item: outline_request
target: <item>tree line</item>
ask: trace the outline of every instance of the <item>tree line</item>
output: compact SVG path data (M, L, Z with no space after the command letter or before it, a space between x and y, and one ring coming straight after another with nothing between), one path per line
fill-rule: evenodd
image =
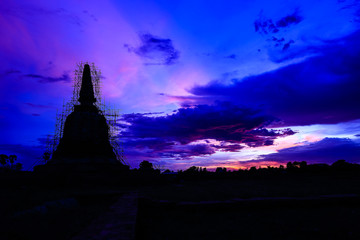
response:
M167 169L162 172L158 169L154 168L152 163L145 161L141 162L139 168L132 170L141 173L147 173L167 175L199 176L233 176L237 175L248 176L252 176L279 175L283 174L304 173L323 173L348 172L360 172L360 164L346 162L345 160L338 160L330 165L325 163L317 164L309 164L305 161L298 162L298 161L289 162L285 165L281 165L277 167L272 166L262 167L256 167L254 166L247 169L229 170L224 167L217 167L214 171L210 171L205 167L192 166L185 170L181 170L175 171Z
M10 170L16 171L20 171L22 168L22 164L19 162L17 162L17 156L15 155L9 155L9 156L5 154L0 154L0 170L3 171L12 171Z

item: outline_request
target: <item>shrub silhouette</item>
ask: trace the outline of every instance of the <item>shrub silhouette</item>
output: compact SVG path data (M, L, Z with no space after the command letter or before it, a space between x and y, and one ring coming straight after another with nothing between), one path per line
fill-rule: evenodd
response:
M148 161L142 161L139 166L139 170L142 171L149 171L154 170L153 165L153 164Z

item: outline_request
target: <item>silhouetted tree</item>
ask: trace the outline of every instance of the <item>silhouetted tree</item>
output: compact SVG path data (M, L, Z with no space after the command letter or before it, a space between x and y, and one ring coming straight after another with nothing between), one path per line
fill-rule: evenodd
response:
M344 160L339 160L335 162L331 165L331 167L336 169L339 170L350 170L352 168L352 164L347 162Z
M142 161L139 166L139 170L144 171L149 171L154 170L153 168L153 164L148 161L144 160L146 161Z
M295 169L294 168L294 166L292 162L288 162L287 165L287 170Z
M9 157L8 156L4 154L0 154L0 165L1 163L2 167L6 167L5 166Z
M16 160L17 160L17 156L15 155L10 155L8 158L10 163L10 167L13 168L13 165Z
M302 161L302 163L301 161L299 165L301 169L305 169L307 166L307 162L306 161Z
M294 161L293 164L294 168L299 168L300 166L300 162Z
M192 166L190 167L183 172L187 173L198 173L200 170L200 168L195 166Z
M215 172L218 173L226 173L227 171L228 170L224 167L225 168L219 167L217 167Z
M162 173L170 173L172 172L168 169L167 169Z
M257 170L255 166L251 167L249 171L252 172L256 172L256 170Z

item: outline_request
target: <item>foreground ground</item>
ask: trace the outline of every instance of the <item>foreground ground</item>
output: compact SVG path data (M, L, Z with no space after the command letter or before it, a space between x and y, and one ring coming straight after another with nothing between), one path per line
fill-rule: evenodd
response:
M136 239L302 239L306 238L317 239L360 239L360 230L357 225L360 214L360 175L356 174L317 175L302 174L247 178L226 177L214 178L179 178L171 176L162 177L144 176L110 176L104 175L78 176L35 176L31 172L15 175L1 175L0 219L0 239L70 239L80 233L96 219L103 215L124 193L137 192L139 196L138 214L136 224Z

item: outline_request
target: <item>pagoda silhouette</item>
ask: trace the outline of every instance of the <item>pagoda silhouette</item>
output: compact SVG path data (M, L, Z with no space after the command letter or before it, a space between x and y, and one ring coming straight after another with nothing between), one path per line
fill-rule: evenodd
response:
M105 167L113 169L119 167L128 167L122 164L115 154L114 149L110 142L109 126L105 117L102 112L95 104L97 100L95 97L90 67L87 63L84 66L81 82L81 87L79 92L78 105L74 105L74 109L66 118L63 128L63 133L58 145L52 155L52 157L43 167L44 169L79 170L90 169L94 170Z

